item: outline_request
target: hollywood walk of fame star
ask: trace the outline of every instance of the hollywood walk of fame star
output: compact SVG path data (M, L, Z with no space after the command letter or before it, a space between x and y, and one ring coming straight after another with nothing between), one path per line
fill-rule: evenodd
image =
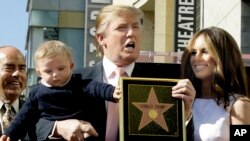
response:
M148 99L146 103L142 102L132 102L133 105L137 107L137 108L143 112L143 115L142 115L140 124L138 130L142 129L144 127L153 121L163 128L165 131L169 132L169 130L163 115L164 112L171 108L174 104L166 103L159 103L153 87L152 87L150 91L150 93Z

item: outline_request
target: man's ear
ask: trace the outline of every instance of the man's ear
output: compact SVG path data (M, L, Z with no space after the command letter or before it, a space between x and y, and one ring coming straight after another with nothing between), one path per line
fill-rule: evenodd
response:
M103 35L101 34L97 34L96 37L97 42L98 40L99 45L104 46L105 44L105 40Z
M70 66L71 71L74 67L74 63L71 63Z

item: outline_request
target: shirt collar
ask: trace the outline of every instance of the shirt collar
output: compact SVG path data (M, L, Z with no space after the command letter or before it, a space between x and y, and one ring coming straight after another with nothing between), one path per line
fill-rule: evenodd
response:
M46 86L47 87L53 87L51 85L46 82L42 79L41 79L40 83ZM71 81L72 74L71 74L69 79L68 79L66 83L61 86L57 86L59 87L62 87L69 83L70 79Z
M118 67L105 56L103 58L103 65L105 76L107 77L111 76L112 72ZM126 71L126 72L129 77L131 76L133 69L135 65L135 62L134 62L126 66L121 67Z
M18 98L11 104L15 110L16 114L19 110L19 98ZM4 104L4 103L1 99L0 101L0 105L1 109L2 107Z

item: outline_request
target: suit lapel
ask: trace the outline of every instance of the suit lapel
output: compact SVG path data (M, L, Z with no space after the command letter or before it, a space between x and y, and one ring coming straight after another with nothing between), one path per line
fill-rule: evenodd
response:
M142 67L140 67L136 62L135 65L131 75L131 77L145 77L146 76L145 73L146 71L145 70L143 71Z
M19 98L19 108L20 110L25 101L25 96L23 95L22 94Z
M96 64L94 69L93 70L93 79L100 82L103 82L103 73L104 69L103 68L103 64L101 60L100 62L99 62Z

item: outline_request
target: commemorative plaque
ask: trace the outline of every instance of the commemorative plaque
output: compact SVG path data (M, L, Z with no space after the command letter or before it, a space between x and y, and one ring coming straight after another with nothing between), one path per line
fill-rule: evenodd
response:
M171 92L172 94L172 88L178 81L178 79L170 79L148 78L126 77L121 77L120 82L122 89L122 98L119 102L119 123L120 141L142 140L145 141L149 140L152 141L164 141L168 140L173 141L186 141L186 130L184 118L184 104L182 100L173 98Z

